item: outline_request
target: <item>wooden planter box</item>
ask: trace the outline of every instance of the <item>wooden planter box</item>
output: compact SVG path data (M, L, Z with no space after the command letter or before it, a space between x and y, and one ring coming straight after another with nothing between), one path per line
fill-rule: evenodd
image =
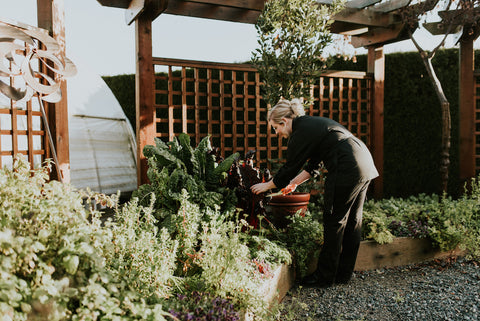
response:
M400 238L395 238L393 242L388 244L379 244L374 241L362 241L360 247L355 267L355 271L360 271L379 269L418 263L454 256L460 256L465 253L458 249L451 251L444 252L434 248L429 240L425 239L417 239L402 237ZM272 278L266 281L262 287L265 295L265 300L270 303L276 300L281 301L293 286L295 282L295 275L293 267L284 264L276 269ZM253 316L247 313L243 320L248 321L253 320ZM317 262L312 262L309 271L315 270Z
M458 249L445 252L433 247L431 241L427 239L418 239L403 237L393 239L395 240L391 243L385 244L379 244L374 241L362 241L360 247L355 267L355 271L360 271L369 270L387 267L392 267L418 263L444 258L451 256L459 256L465 254Z

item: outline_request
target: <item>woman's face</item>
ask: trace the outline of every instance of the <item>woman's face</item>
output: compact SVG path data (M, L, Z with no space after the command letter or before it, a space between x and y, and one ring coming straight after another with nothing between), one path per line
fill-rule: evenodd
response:
M270 124L274 130L278 137L288 138L290 135L292 130L291 123L292 120L287 118L283 118L281 123L276 123L274 120L270 121Z

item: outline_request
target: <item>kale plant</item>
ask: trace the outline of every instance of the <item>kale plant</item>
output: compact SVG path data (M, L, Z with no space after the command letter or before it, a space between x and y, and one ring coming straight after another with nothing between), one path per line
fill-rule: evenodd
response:
M203 139L195 149L191 147L190 136L182 132L178 137L167 143L157 138L155 140L155 146L151 145L145 146L143 152L148 160L149 168L147 173L150 183L140 186L133 196L139 198L141 205L148 206L152 194L155 194L155 207L157 219L162 220L167 213L176 212L179 207L182 196L182 190L186 190L192 201L202 208L208 207L212 208L222 205L225 212L233 212L236 201L234 193L225 186L228 171L236 158L238 158L238 153L232 154L224 160L216 159L215 152L212 148L208 136Z

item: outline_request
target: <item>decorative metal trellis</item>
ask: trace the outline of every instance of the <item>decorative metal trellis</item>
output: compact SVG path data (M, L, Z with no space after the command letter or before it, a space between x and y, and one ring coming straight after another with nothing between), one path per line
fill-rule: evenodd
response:
M0 141L0 167L12 165L15 154L25 154L32 167L40 165L46 157L53 157L59 171L58 162L53 144L53 139L49 130L46 112L43 102L57 103L62 99L61 87L61 78L76 75L76 67L69 59L61 54L60 46L54 38L50 37L47 30L12 21L0 21ZM62 176L58 173L60 180Z
M261 167L270 166L269 161L283 158L286 145L283 139L279 140L267 123L267 106L260 94L261 80L254 67L246 64L225 64L158 58L154 58L155 72L155 110L156 136L165 141L169 141L182 132L189 134L196 145L205 136L210 135L213 147L218 147L223 157L235 152L243 154L250 150L256 150L256 165ZM361 72L328 72L318 77L318 81L312 88L315 99L307 114L327 117L337 120L368 145L370 144L372 96L372 78L369 74Z

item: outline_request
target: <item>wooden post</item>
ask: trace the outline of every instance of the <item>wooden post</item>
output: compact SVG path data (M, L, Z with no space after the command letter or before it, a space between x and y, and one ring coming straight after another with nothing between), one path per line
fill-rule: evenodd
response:
M383 49L383 46L378 47L370 46L368 49L368 72L373 74L374 78L372 101L373 105L371 117L371 150L375 165L380 175L373 182L373 189L374 197L378 199L383 196L383 179L384 145L384 89L385 67L385 57Z
M45 104L47 111L48 122L52 135L62 177L57 177L56 171L52 171L51 176L52 179L58 179L69 184L70 180L69 144L68 127L68 118L67 89L66 82L63 78L61 82L62 101L54 104ZM60 47L60 54L65 56L65 23L64 0L37 0L37 17L38 27L48 30L49 34L57 41ZM47 69L41 72L47 73Z
M459 169L460 181L465 183L475 176L475 120L474 91L474 51L473 47L474 39L464 34L460 40L460 46L459 57L460 61L459 76L459 141Z
M147 161L143 153L143 149L145 145L153 145L156 133L156 129L154 107L154 72L152 54L152 22L151 18L145 15L141 15L135 22L136 40L136 75L135 79L136 85L136 125L137 147L137 184L139 186L148 182L147 173L148 166Z

